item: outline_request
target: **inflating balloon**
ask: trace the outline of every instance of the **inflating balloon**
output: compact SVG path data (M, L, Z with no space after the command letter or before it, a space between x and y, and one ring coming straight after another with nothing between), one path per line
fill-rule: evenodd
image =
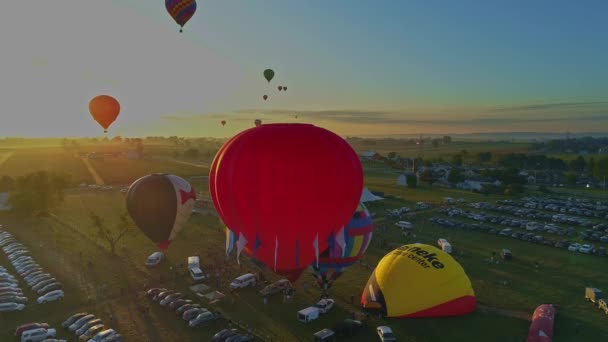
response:
M268 96L269 95L263 95L263 99L266 100L267 100Z
M107 133L107 130L114 121L115 121L119 114L120 110L120 105L118 101L114 98L110 96L106 95L99 95L91 100L89 103L89 110L94 119L104 128L104 133Z
M319 285L323 289L330 288L335 280L339 278L344 272L347 269L362 258L370 243L372 238L373 226L373 220L368 210L363 203L360 203L350 222L335 235L331 235L328 241L329 247L321 253L318 265L314 262L311 266L314 275Z
M169 14L180 27L180 32L183 32L183 27L192 17L196 11L197 5L195 0L165 0L166 9Z
M553 340L554 324L556 308L553 304L542 304L536 308L532 316L532 320L526 342L550 342Z
M127 210L139 229L162 250L166 250L171 242L183 227L191 215L196 198L194 190L188 182L177 176L169 174L153 174L143 177L132 183L128 190L126 198Z
M254 122L255 126L258 127L262 124L262 121L260 119L256 119Z
M264 70L263 74L266 80L269 82L273 79L275 73L274 72L272 69L267 69L265 70Z
M223 120L221 122L222 126L225 126L226 122L227 121Z
M379 310L383 312L385 316L401 318L412 317L432 317L462 315L474 311L476 304L476 298L469 279L461 265L448 254L433 246L421 244L410 244L397 248L383 257L370 277L363 291L361 303L364 308Z
M327 248L330 234L335 234L349 222L358 205L363 187L362 166L356 154L344 139L325 129L306 124L266 124L243 131L225 143L215 157L210 170L209 181L209 191L218 214L238 239L236 243L237 256L243 251L279 274L285 276L292 282ZM322 197L318 190L322 188Z

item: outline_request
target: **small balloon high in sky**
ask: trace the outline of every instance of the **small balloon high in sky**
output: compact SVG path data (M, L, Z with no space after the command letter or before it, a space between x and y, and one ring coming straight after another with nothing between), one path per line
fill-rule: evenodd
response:
M106 133L110 125L115 121L119 114L120 110L120 105L118 101L114 98L108 95L99 95L91 100L89 104L89 110L94 119L104 128L104 133Z
M265 69L263 73L265 79L269 82L273 79L275 74L273 70L271 69Z
M180 32L183 32L183 27L192 17L196 11L197 5L195 0L165 0L165 5L168 13L175 21L180 27Z

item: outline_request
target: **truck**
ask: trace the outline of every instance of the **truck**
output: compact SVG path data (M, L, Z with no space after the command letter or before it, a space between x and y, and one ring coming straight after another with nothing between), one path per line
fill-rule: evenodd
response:
M586 301L589 301L597 305L598 300L602 299L604 298L603 293L602 291L596 288L587 287L585 290L585 297Z

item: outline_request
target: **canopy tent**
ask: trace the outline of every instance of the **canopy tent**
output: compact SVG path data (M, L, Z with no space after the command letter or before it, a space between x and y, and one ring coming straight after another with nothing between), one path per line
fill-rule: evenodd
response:
M366 187L364 187L361 197L360 203L361 202L362 203L375 201L379 200L383 200L384 198L377 196L370 192L368 188Z

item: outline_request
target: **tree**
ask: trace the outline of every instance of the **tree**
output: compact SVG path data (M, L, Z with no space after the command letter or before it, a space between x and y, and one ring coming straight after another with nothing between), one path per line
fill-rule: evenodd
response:
M115 225L114 229L108 228L103 218L92 212L89 213L92 224L97 231L97 236L102 240L107 243L110 248L112 255L116 255L116 246L123 238L132 233L133 229L127 218L128 213L123 213L119 218L119 222Z
M463 162L463 156L459 154L456 154L452 156L452 165L455 166L462 166Z
M448 180L450 183L455 184L463 182L465 179L464 175L462 173L461 169L456 168L452 168L449 173Z
M0 192L9 192L13 190L15 186L15 181L12 177L5 175L0 179Z
M429 169L427 169L421 174L420 179L422 181L427 182L430 186L437 181L437 178L435 174Z
M70 183L68 175L45 171L40 171L18 177L14 187L14 191L12 191L9 198L9 202L16 212L23 214L46 214L64 200L64 190L68 187Z
M567 185L572 186L576 185L577 177L578 176L574 173L568 173L567 175L566 173L565 181Z
M586 166L586 163L583 157L579 155L577 159L571 161L569 165L571 169L572 170L578 172L583 172Z
M389 152L388 154L388 158L390 159L394 159L396 156L396 152Z
M418 179L417 179L416 175L412 174L408 174L406 177L407 186L410 188L416 188L417 186Z

